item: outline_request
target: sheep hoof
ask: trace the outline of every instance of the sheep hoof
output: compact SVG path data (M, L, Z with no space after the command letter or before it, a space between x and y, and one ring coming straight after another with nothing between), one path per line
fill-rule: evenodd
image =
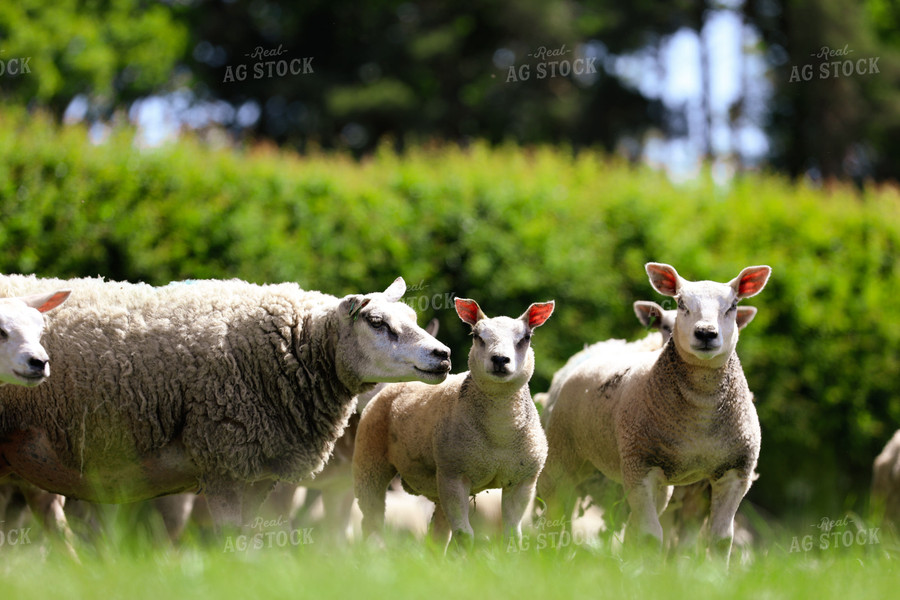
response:
M474 533L469 531L459 530L455 530L452 535L451 541L448 547L448 551L452 550L458 553L468 553L474 546Z

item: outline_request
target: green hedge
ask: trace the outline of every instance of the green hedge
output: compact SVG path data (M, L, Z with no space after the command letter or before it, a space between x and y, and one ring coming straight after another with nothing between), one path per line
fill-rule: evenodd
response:
M518 315L532 302L555 298L558 310L534 338L538 364L531 390L545 390L555 369L586 343L609 337L641 336L630 303L637 298L657 299L642 269L648 259L671 263L688 279L728 280L750 264L770 264L775 271L766 290L750 302L761 310L739 343L739 352L756 399L764 434L759 479L750 498L773 513L820 512L822 516L864 506L873 458L900 423L900 403L895 396L900 368L900 321L893 309L900 287L896 259L900 242L900 193L893 187L857 191L838 186L820 190L767 174L748 174L723 187L705 175L680 186L650 168L630 166L598 153L554 148L420 146L399 156L386 148L361 163L343 155L313 153L302 157L263 147L241 152L211 150L190 140L150 151L136 148L131 130L113 131L103 143L93 145L82 128L59 129L43 118L7 110L0 117L0 270L57 276L95 275L160 284L184 278L237 277L259 282L290 281L335 294L382 289L400 273L415 287L411 300L423 307L421 322L438 315L442 326L439 336L452 347L456 370L464 370L469 338L445 299L453 295L477 298L488 314Z

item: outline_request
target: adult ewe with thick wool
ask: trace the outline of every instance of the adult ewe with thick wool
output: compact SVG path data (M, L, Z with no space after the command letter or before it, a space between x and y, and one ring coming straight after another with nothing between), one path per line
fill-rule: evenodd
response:
M549 319L555 303L534 303L517 319L503 317L487 318L474 300L456 298L455 303L458 316L471 327L474 340L468 359L469 371L451 376L443 385L428 387L414 383L388 385L370 402L361 416L353 459L354 486L363 518L363 535L367 536L380 531L384 520L386 487L397 472L407 492L425 496L436 504L431 526L434 539L445 546L451 537L458 545L469 546L474 534L468 518L469 497L485 489L502 488L502 516L505 536L521 540L521 521L534 494L535 484L547 454L546 439L527 385L534 370L534 355L531 345L532 331Z
M648 537L661 544L662 530L659 519L671 496L673 486L710 480L712 488L710 532L716 547L728 558L732 544L734 515L755 476L761 436L758 419L741 365L734 350L738 339L737 304L741 299L758 294L764 287L772 270L768 266L748 267L729 283L686 281L669 264L649 263L645 266L653 287L662 294L677 298L678 313L672 338L660 351L599 354L577 366L560 389L548 425L549 456L537 488L555 517L569 519L579 485L599 472L624 486L631 513L627 533L630 538Z
M354 397L381 381L444 381L450 368L449 350L416 325L414 311L399 301L406 287L400 277L384 292L340 298L299 288L296 284L255 285L240 281L198 281L161 287L88 279L62 281L24 276L1 276L0 294L31 293L67 285L75 298L47 318L46 346L59 365L53 379L34 389L0 388L0 476L13 473L46 490L95 502L123 503L186 491L204 491L216 524L247 524L276 480L299 481L321 469L353 410Z

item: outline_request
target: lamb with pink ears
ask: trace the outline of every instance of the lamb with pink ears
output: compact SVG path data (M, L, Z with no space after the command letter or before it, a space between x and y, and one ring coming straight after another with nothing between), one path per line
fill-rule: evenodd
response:
M49 357L40 340L44 330L44 322L42 314L63 303L70 293L67 289L55 292L0 299L0 384L6 383L31 387L42 383L49 375Z
M503 317L487 318L474 300L456 298L456 310L461 319L472 327L473 343L468 360L469 371L448 377L444 383L434 386L403 383L389 385L372 400L361 415L353 461L355 490L363 516L363 535L379 533L384 523L385 491L393 476L399 472L404 488L411 493L424 496L435 503L431 536L445 547L451 537L458 546L470 546L475 535L469 521L469 497L485 489L502 488L502 523L506 538L521 540L521 521L534 494L536 482L547 455L547 443L528 386L534 367L534 354L531 345L532 331L550 318L555 302L534 303L518 319Z
M677 299L678 309L672 339L660 351L597 355L577 366L563 384L548 422L549 455L538 485L538 494L547 502L552 518L570 519L579 486L599 471L624 486L631 513L626 536L631 540L643 538L662 543L662 530L659 517L671 497L673 486L709 480L712 488L710 533L715 547L728 559L732 544L735 512L756 476L754 472L760 449L760 426L750 391L735 350L738 338L737 305L740 300L758 294L764 287L772 270L767 266L747 267L729 283L686 281L669 265L648 262L645 269L655 290Z

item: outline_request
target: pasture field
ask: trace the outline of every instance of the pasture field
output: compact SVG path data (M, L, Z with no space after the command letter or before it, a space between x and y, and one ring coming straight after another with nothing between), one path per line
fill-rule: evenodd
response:
M897 547L880 538L879 544L820 549L818 539L811 551L790 552L790 535L780 543L760 544L742 559L736 553L730 571L718 562L685 557L662 561L654 553L626 563L597 543L538 549L534 542L528 550L513 551L499 542L480 541L472 554L443 556L431 546L408 539L389 540L386 548L378 549L362 544L339 548L316 539L313 531L312 543L230 551L222 543L186 544L176 550L160 544L137 543L124 536L81 550L80 564L41 543L5 548L0 557L0 580L4 598L105 598L109 599L212 598L219 600L255 598L478 598L520 597L537 598L787 598L848 599L896 597L898 581Z

